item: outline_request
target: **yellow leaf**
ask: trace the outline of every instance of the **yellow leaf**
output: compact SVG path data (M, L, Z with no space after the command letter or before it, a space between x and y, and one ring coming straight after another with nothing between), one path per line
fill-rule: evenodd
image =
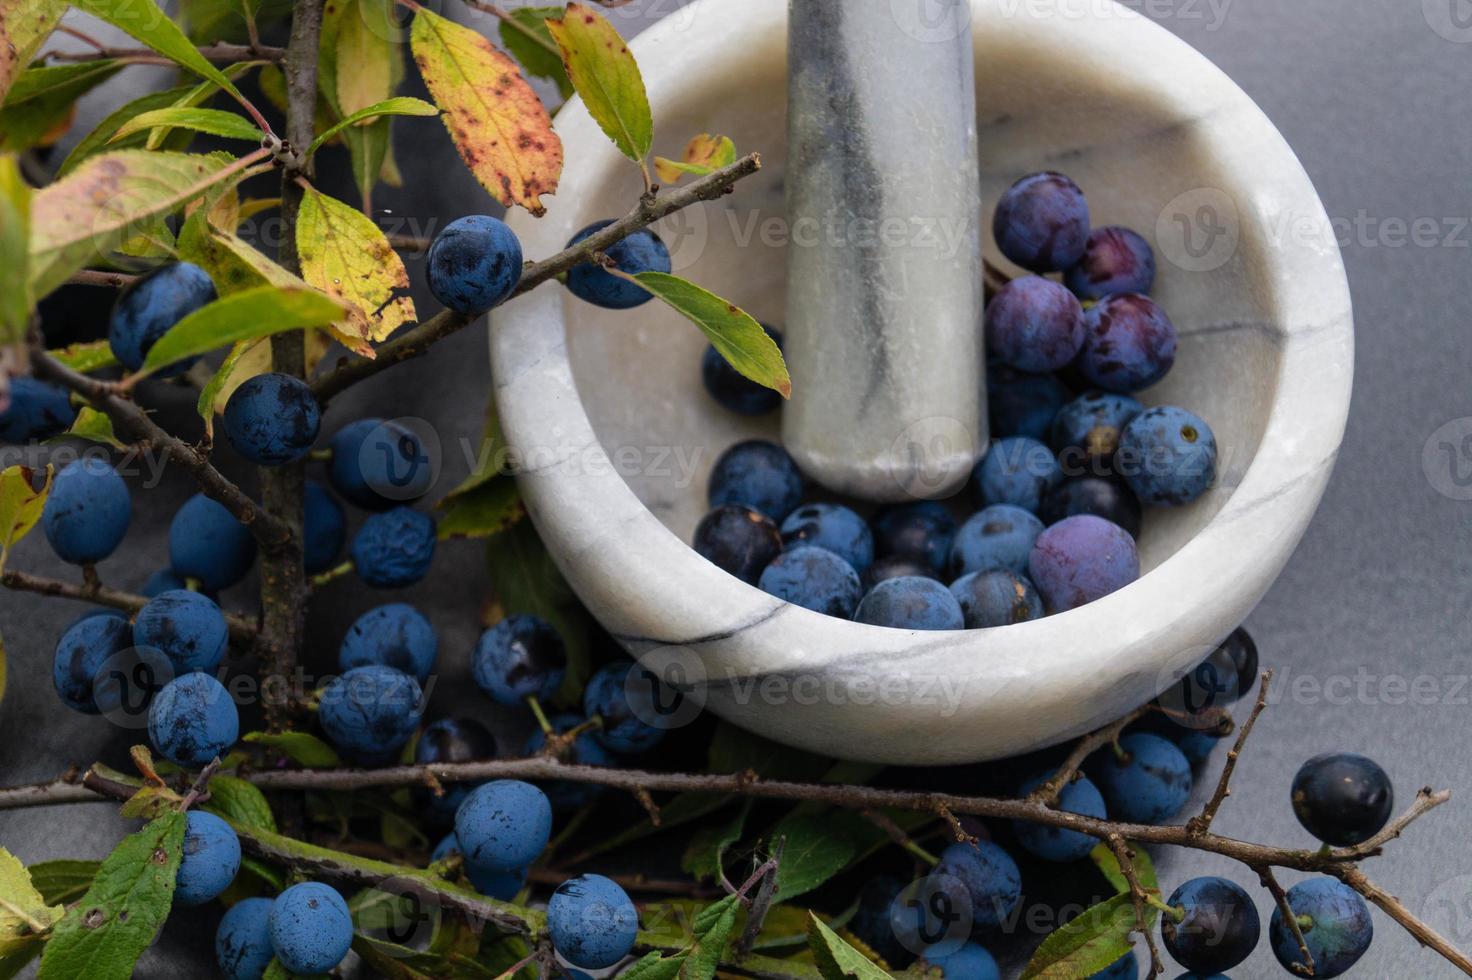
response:
M11 84L58 22L67 5L63 0L0 0L0 103Z
M729 137L700 134L692 139L686 147L681 162L661 157L655 157L655 168L658 179L667 184L677 183L683 174L704 175L733 163L737 157L734 143Z
M36 471L29 467L17 465L0 472L0 568L3 568L9 549L29 532L39 520L52 483L52 470L48 465L40 489L35 489Z
M568 76L593 118L623 154L641 165L651 148L653 136L652 115L641 73L625 42L608 20L595 10L578 3L569 3L561 20L547 20L546 26L560 49Z
M339 115L346 116L389 98L392 93L391 59L394 55L394 43L389 32L397 30L389 19L386 7L382 0L347 0L339 25L336 48L336 90Z
M296 231L297 247L303 277L308 283L349 305L354 310L349 322L336 324L338 331L372 341L382 340L403 324L417 317L409 294L409 279L402 260L393 250L382 230L369 218L348 205L308 187L300 209Z
M29 873L19 860L6 850L0 847L0 955L8 955L35 941L36 937L47 930L63 917L63 906L48 906L33 884Z
M545 212L540 195L555 193L562 168L564 151L547 112L513 61L480 34L422 8L416 10L411 32L411 46L415 60L434 101L445 111L442 119L460 155L482 186L503 205L518 204L537 216Z

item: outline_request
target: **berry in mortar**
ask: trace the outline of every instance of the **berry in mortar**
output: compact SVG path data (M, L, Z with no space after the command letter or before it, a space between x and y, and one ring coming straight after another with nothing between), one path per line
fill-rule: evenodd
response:
M321 692L318 714L319 725L335 747L363 764L382 764L392 760L418 729L421 718L422 689L412 676L383 665L367 665L349 670L332 680Z
M1038 515L1044 524L1050 526L1070 517L1081 515L1091 515L1102 518L1119 526L1133 537L1138 537L1142 526L1142 513L1140 505L1134 494L1123 481L1113 478L1094 476L1082 476L1067 480L1054 489L1045 497Z
M41 524L46 537L57 556L68 563L82 565L98 562L112 554L124 537L131 521L131 498L126 484L110 464L91 455L69 462L56 475L42 509Z
M696 552L726 572L750 584L756 584L765 568L780 555L783 547L781 531L771 519L756 511L740 505L726 505L717 508L705 516L697 527L693 539L693 547Z
M224 755L239 737L239 717L237 707L224 687L209 673L192 672L173 679L154 697L148 712L148 735L155 751L176 764L189 768L199 768Z
M708 501L712 509L728 505L737 505L751 508L780 524L800 504L803 488L802 477L790 455L781 446L763 440L751 440L734 445L723 453L715 463L709 480Z
M579 299L604 308L619 310L634 308L648 301L653 295L636 284L618 277L591 261L585 261L568 270L566 286ZM606 248L603 253L619 271L631 275L649 271L669 273L672 268L670 255L663 241L652 230L643 229ZM568 248L576 245L614 222L606 220L591 224L576 234L568 243Z
M1040 859L1056 863L1067 863L1085 858L1100 841L1080 832L1015 819L1012 826L1021 846ZM1058 797L1058 810L1099 819L1106 819L1106 805L1098 789L1088 777L1081 776L1063 787ZM1053 775L1050 771L1034 777L1023 784L1017 793L1017 797L1026 797Z
M779 393L740 374L713 345L708 345L702 356L701 373L704 386L713 399L725 409L739 415L753 417L767 414L779 408L783 399ZM780 350L785 340L780 331L763 323L763 328Z
M312 575L326 571L335 565L346 541L346 518L342 507L325 486L315 480L306 480L304 496L304 525L303 540L305 573Z
M1161 934L1166 949L1175 960L1189 970L1203 974L1219 973L1238 965L1252 953L1260 938L1261 926L1257 910L1250 896L1234 882L1213 875L1188 880L1172 893L1167 903L1182 916L1162 915Z
M1043 531L1038 537L1029 560L1029 575L1051 612L1064 612L1094 601L1119 590L1139 578L1139 562L1133 538L1119 526L1091 514L1066 518Z
M1035 543L1044 530L1044 524L1030 512L1012 505L1001 504L988 507L969 518L957 532L952 547L949 564L951 574L957 579L972 572L1005 569L1020 573L1025 572Z
M465 316L477 316L497 306L511 295L522 276L523 254L519 240L513 231L499 219L484 215L470 215L451 222L433 240L426 258L427 275L430 291L441 304Z
M1097 753L1089 768L1090 775L1102 793L1111 816L1119 821L1148 824L1162 824L1179 813L1189 799L1193 782L1189 761L1180 749L1167 739L1148 733L1129 733L1118 740L1119 753L1111 745Z
M935 578L938 573L928 562L902 555L893 555L877 559L861 576L861 583L863 594L867 594L879 583L891 579L905 577Z
M201 493L190 497L174 516L169 529L170 568L178 575L198 580L204 592L217 592L237 583L248 573L257 555L256 541L250 531L225 506Z
M1168 373L1175 360L1177 347L1176 329L1164 311L1148 297L1133 292L1109 296L1086 312L1085 341L1075 364L1082 375L1096 387L1117 393L1133 393L1154 385Z
M880 582L861 601L855 615L856 622L899 629L938 631L964 629L964 619L959 603L945 585L931 578L903 577Z
M100 669L108 659L132 646L132 628L122 613L109 610L100 610L80 617L64 632L55 649L53 664L53 680L55 688L63 703L74 710L87 714L99 714L101 710L94 699L94 682Z
M199 593L185 590L175 590L162 593L149 601L136 615L133 627L133 641L136 646L157 650L167 656L177 674L193 671L213 672L223 660L229 637L227 623L218 606L209 598Z
M61 386L26 376L10 378L10 404L0 415L0 443L19 444L34 440L43 440L66 432L77 418L77 409L71 405L69 392Z
M216 961L224 980L260 980L275 957L269 926L269 917L273 899L254 897L244 899L229 908L222 918L215 937L215 951Z
M807 545L801 545L778 556L762 573L759 584L762 590L785 601L816 612L851 620L863 595L860 577L849 562L826 548Z
M183 318L216 299L216 290L208 274L200 266L187 262L178 262L162 266L132 282L119 293L109 320L108 340L112 352L119 362L131 372L142 368L148 352L157 341ZM196 358L190 358L158 373L161 378L184 372Z
M840 557L857 572L862 572L873 563L875 547L872 532L863 518L849 508L837 504L815 503L801 506L790 514L781 525L784 547L791 549L806 545L820 547Z
M368 585L378 588L400 588L415 584L428 572L436 548L436 527L433 518L406 507L396 507L387 511L370 515L361 526L352 542L351 553L354 566L360 578Z
M552 822L552 807L545 794L530 783L513 780L495 780L474 788L457 811L455 818L455 835L467 864L489 872L517 872L529 866L544 850L550 837Z
M1025 372L1045 372L1058 370L1071 362L1079 352L1084 339L1085 315L1078 299L1062 285L1038 276L1026 276L1012 280L1002 287L986 307L984 325L988 352L1009 366Z
M610 879L597 874L586 874L566 881L556 889L547 906L547 929L557 952L571 964L588 969L605 969L616 964L632 951L638 928L638 914L632 902L622 888Z
M567 665L566 648L560 635L552 625L536 616L519 614L508 617L485 631L478 642L472 656L472 672L477 685L498 704L515 707L531 696L544 701L551 699L562 685Z
M1122 293L1149 294L1155 281L1156 263L1154 251L1144 237L1128 228L1112 226L1093 229L1089 234L1081 260L1065 272L1064 284L1082 300L1101 300L1111 295Z
M416 433L397 422L374 418L357 420L339 430L330 441L331 461L328 470L329 483L344 499L365 510L382 511L418 498L428 491L435 477L433 462Z
M351 914L346 903L334 888L318 882L302 882L286 889L275 900L269 914L268 922L273 948L281 965L294 974L312 975L325 974L337 967L346 956L351 946L354 928Z
M1144 410L1144 406L1131 396L1108 392L1091 391L1063 406L1053 420L1050 433L1050 445L1058 455L1065 472L1071 475L1082 472L1098 476L1108 475L1107 463L1113 458L1125 426Z
M925 563L933 573L942 571L946 566L957 529L956 519L944 505L934 501L920 501L883 508L872 522L876 555L882 557L906 557Z
M1313 961L1313 978L1337 978L1349 971L1367 951L1373 939L1373 921L1364 899L1348 885L1326 876L1301 881L1287 891L1288 904L1298 918L1300 929ZM1296 975L1305 975L1307 966L1298 942L1283 916L1281 908L1276 908L1270 920L1269 937L1274 954L1284 969Z
M1025 436L1040 440L1048 438L1051 424L1057 413L1073 396L1069 388L1051 374L1031 374L1018 371L996 362L987 365L987 399L991 433L994 438Z
M176 875L175 902L186 906L199 905L218 897L233 881L239 869L241 860L241 846L235 831L220 817L204 811L192 810L187 813L181 860Z
M951 584L950 589L960 605L966 629L982 629L1015 624L1041 618L1044 614L1043 603L1036 590L1026 578L1008 569L992 569L968 574Z
M1117 467L1142 503L1156 507L1179 506L1195 501L1215 482L1217 467L1217 444L1210 427L1196 415L1176 407L1162 406L1147 409L1134 418L1123 430L1116 459Z
M1023 177L1010 187L999 200L994 216L993 231L998 247L1007 258L1018 265L1037 273L1061 271L1077 264L1084 255L1090 230L1090 215L1087 201L1081 188L1067 176L1054 172L1042 172Z
M253 376L242 383L229 397L223 415L223 428L228 441L243 457L259 465L279 466L302 459L310 450L318 435L321 418L319 405L309 386L299 378L275 372Z
M1355 846L1371 838L1385 826L1393 811L1394 795L1390 779L1380 766L1365 756L1352 753L1327 753L1308 759L1294 777L1291 794L1294 813L1306 830L1325 843L1334 846Z
M1048 447L1036 439L1021 436L1005 438L994 443L976 467L972 478L982 505L1009 504L1037 514L1044 496L1063 481L1063 474L1057 459Z
M642 666L629 662L619 662L602 666L589 680L584 690L583 711L588 718L599 717L603 725L594 731L595 736L608 750L625 755L637 755L651 750L664 738L667 729L657 724L682 696L665 691L657 677Z
M425 727L415 745L414 762L419 765L454 763L488 760L496 758L496 743L490 731L479 721L469 718L449 718L436 721ZM473 787L462 783L448 783L443 786L443 795L437 795L427 790L416 790L415 798L436 826L452 824L455 812Z
M416 677L421 684L427 680L434 667L438 650L437 634L427 618L413 606L405 603L392 603L370 609L355 620L346 633L339 650L338 665L343 672L359 666L375 664L391 667Z

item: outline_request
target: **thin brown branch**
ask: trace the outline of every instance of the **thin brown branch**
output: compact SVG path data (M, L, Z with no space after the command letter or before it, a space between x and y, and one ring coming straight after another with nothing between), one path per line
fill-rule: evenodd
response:
M673 213L701 202L716 200L730 191L738 181L758 171L761 165L759 154L750 154L728 166L654 197L642 199L630 213L577 244L547 259L527 265L512 296L518 296L562 274L634 233ZM376 358L350 361L317 380L313 387L320 401L326 402L347 388L403 361L422 355L435 343L456 332L477 319L447 310L443 311L376 349Z
M45 59L52 62L72 63L114 59L121 59L137 62L160 60L167 64L173 63L159 57L155 51L145 48L122 48L102 45L93 44L92 50L72 52L55 51L45 54ZM199 47L198 51L206 60L228 64L243 61L264 61L278 63L285 58L285 49L263 45L257 46L221 43Z
M1373 856L1381 853L1386 844L1398 838L1408 826L1427 812L1448 801L1451 794L1447 791L1435 791L1428 786L1419 790L1415 799L1408 809L1389 823L1378 833L1371 838L1354 847L1339 849L1332 852L1337 854L1352 853L1358 856Z
M87 802L106 802L108 798L82 784L82 775L75 767L61 776L49 781L0 789L0 809L15 809Z
M1134 861L1134 854L1124 838L1117 834L1110 834L1106 839L1106 843L1115 856L1129 889L1136 918L1136 931L1146 942L1150 957L1147 977L1154 977L1163 973L1164 969L1147 910L1150 896L1139 880Z
M65 598L94 603L132 613L137 612L150 600L145 596L105 587L100 584L76 584L8 569L0 574L0 585L13 590L29 592L45 596ZM255 638L257 627L252 621L235 614L226 613L225 618L233 640L247 642Z
M687 880L650 878L640 874L604 874L627 891L638 893L676 895L706 899L720 898L724 893L721 889ZM533 867L528 873L528 879L536 884L560 885L575 873L551 868Z
M1330 872L1382 910L1411 934L1422 946L1432 949L1467 975L1472 977L1472 959L1434 929L1416 916L1398 899L1376 887L1356 865L1344 865Z
M132 274L100 270L84 269L74 273L68 280L68 284L118 288L127 287L139 277Z
M1072 781L1087 758L1100 748L1116 742L1125 728L1152 710L1148 705L1135 710L1108 726L1086 736L1079 741L1053 775L1037 787L1030 796L1030 800L1050 807L1057 805L1059 795L1065 786Z
M1230 794L1230 781L1243 748L1258 718L1266 708L1269 688L1273 672L1270 668L1262 673L1257 700L1246 721L1238 731L1234 745L1229 752L1214 793L1198 816L1192 818L1187 824L1187 831L1194 834L1204 834L1208 831L1221 805Z
M1269 867L1255 868L1261 883L1273 897L1299 948L1303 960L1294 964L1291 971L1299 975L1313 977L1315 968L1314 959L1308 946L1297 917L1288 900L1286 893Z

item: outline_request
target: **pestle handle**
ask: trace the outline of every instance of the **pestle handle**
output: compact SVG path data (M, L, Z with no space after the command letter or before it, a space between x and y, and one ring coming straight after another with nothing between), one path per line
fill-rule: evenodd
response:
M785 182L790 223L786 352L795 392L783 416L783 440L805 474L834 492L880 502L948 496L962 485L986 446L980 210L970 3L960 0L791 0L789 32L789 161Z

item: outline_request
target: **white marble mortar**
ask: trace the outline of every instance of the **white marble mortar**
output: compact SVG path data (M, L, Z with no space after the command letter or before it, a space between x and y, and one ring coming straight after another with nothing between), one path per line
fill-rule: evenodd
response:
M1187 406L1213 424L1223 455L1221 483L1193 507L1146 514L1140 581L1085 608L1026 624L985 631L926 633L877 628L829 618L776 600L705 562L686 543L705 508L706 477L718 453L743 437L778 437L778 418L749 421L725 413L704 394L697 369L704 341L692 326L656 302L625 312L602 311L548 285L496 312L491 335L495 391L505 433L523 466L518 479L531 516L563 572L594 615L633 655L707 678L696 695L720 716L784 743L838 757L916 764L962 763L1015 754L1092 730L1164 689L1247 616L1284 566L1320 500L1342 438L1352 388L1353 326L1346 277L1324 209L1293 151L1253 102L1216 67L1168 32L1119 5L972 0L983 199L990 203L1017 176L1046 167L1067 172L1085 187L1097 224L1126 223L1152 239L1161 258L1156 295L1182 333L1176 368L1143 400ZM765 167L727 199L661 223L678 271L776 324L784 307L785 0L699 1L657 24L633 42L654 106L658 153L675 157L692 134L716 131L763 155ZM557 115L568 164L545 218L512 217L529 258L550 255L587 222L625 213L641 188L638 176L574 100ZM906 14L913 0L892 0L897 30L927 29Z

